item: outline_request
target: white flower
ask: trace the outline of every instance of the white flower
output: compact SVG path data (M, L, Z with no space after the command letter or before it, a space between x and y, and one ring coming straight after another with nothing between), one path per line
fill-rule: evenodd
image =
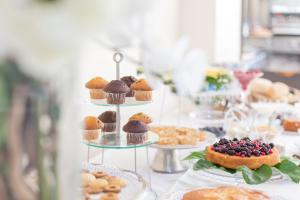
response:
M176 67L174 72L173 75L173 80L175 84L177 90L177 94L183 96L195 96L199 91L204 81L205 75L205 70L207 65L205 57L202 51L198 49L193 49L186 54L181 61L178 62L178 67Z
M33 1L24 1L2 0L0 3L0 18L1 34L0 45L2 49L0 51L2 57L9 55L14 57L25 72L38 78L45 79L52 77L64 67L74 63L84 39L98 31L102 21L100 13L102 13L103 7L102 1L96 0L59 0L51 2Z
M194 95L201 88L203 81L205 73L206 63L205 57L201 50L198 49L188 50L189 46L189 40L185 37L181 37L176 43L173 47L169 47L161 45L157 45L158 43L150 39L146 39L144 42L143 54L143 58L142 62L144 66L146 75L150 80L150 84L157 86L160 79L156 77L158 76L163 77L170 76L175 84L178 95Z

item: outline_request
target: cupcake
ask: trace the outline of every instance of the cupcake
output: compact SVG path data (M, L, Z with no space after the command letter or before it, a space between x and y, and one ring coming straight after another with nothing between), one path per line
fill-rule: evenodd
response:
M131 89L134 91L135 95L135 99L138 101L150 101L152 98L152 89L149 85L145 79L141 79L135 82L131 85Z
M147 138L148 126L144 123L140 121L136 120L131 120L133 121L130 121L126 124L123 127L123 132L124 130L127 134L127 144L140 144L144 142Z
M123 81L119 80L114 80L109 83L108 83L104 89L104 90L107 94L107 103L110 104L122 104L125 102L126 92L127 94L130 90L130 89Z
M93 116L86 116L83 123L84 127L84 131L83 138L86 140L91 141L89 140L94 140L98 139L101 129L103 126L104 125L100 120Z
M126 83L126 85L130 88L131 85L136 81L138 80L134 77L132 76L125 76L121 78L122 81ZM134 97L134 92L131 88L130 90L126 95L126 97Z
M106 95L103 89L108 83L109 82L100 77L96 77L88 81L85 85L85 87L89 89L90 94L90 98L93 99L105 99L106 97Z
M104 124L104 126L102 130L105 132L114 132L116 128L116 112L114 111L105 111L107 112L103 112L100 116L99 114L98 119L102 121Z
M129 118L130 121L135 120L137 120L145 123L146 124L150 124L152 122L152 118L149 116L141 112L139 113L137 113L133 115Z

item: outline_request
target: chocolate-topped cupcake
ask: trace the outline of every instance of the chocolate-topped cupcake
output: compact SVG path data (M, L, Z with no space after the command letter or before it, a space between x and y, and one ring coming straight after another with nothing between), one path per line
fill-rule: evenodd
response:
M135 120L131 120L133 121L130 121L126 124L123 127L123 131L127 132L127 143L130 144L139 144L143 143L146 139L147 138L148 126L144 123L140 121Z
M110 104L122 104L125 102L125 98L126 94L127 93L131 90L130 89L123 81L119 80L114 80L109 83L108 83L104 89L104 90L107 94L107 103Z
M131 84L132 84L136 81L138 80L134 77L132 76L125 76L120 79L125 82L128 87L130 88ZM131 91L127 93L126 96L127 97L134 97L134 92L131 88L130 90Z
M103 112L100 116L99 114L98 119L102 121L104 124L104 126L102 130L105 132L114 132L116 128L116 112L114 111L105 111L107 112Z

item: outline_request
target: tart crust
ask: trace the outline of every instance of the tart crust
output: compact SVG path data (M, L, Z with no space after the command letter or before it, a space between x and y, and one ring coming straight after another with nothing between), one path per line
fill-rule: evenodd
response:
M280 161L280 156L278 150L275 148L272 149L273 153L271 154L257 157L257 156L246 157L234 156L229 155L220 153L213 150L212 151L212 146L210 146L207 151L206 156L205 155L206 159L207 160L213 163L218 164L224 167L232 169L236 169L241 166L246 166L251 169L256 169L260 167L264 164L268 165L269 166L273 166L279 163Z

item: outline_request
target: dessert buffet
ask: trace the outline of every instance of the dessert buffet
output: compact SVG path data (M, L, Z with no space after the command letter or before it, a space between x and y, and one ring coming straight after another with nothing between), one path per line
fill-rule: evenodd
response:
M94 116L90 115L84 116L82 123L82 143L87 146L87 162L83 164L81 176L82 181L81 192L84 199L116 200L121 199L150 199L149 192L156 198L168 200L205 200L209 199L220 200L230 199L245 200L284 200L281 195L273 195L269 190L263 191L264 186L274 188L279 184L286 183L293 184L297 188L300 181L300 149L297 143L290 145L300 132L299 91L279 82L273 82L262 77L264 73L257 71L246 72L214 67L208 68L201 88L194 97L197 114L190 118L191 114L187 114L187 120L195 120L195 126L185 126L178 123L173 125L162 123L145 111L140 110L140 106L154 102L155 91L146 78L137 78L133 76L124 76L120 78L120 64L124 55L117 51L113 57L116 64L116 80L107 80L101 77L95 77L86 82L85 86L88 90L90 103L96 107L116 107L103 110ZM134 169L123 169L121 162L114 165L107 165L103 155L110 149L121 151L128 149L133 149L134 159ZM179 180L173 180L173 187L163 194L155 193L153 178L160 178L171 174L177 176ZM145 173L139 174L138 166L140 161L137 157L138 148L146 148L146 155L142 156L146 160L148 171L146 178ZM93 158L101 157L101 163L90 162L90 148L102 150ZM123 118L121 108L129 106L134 111ZM152 162L149 158L149 149L152 153ZM262 188L251 188L260 184Z

